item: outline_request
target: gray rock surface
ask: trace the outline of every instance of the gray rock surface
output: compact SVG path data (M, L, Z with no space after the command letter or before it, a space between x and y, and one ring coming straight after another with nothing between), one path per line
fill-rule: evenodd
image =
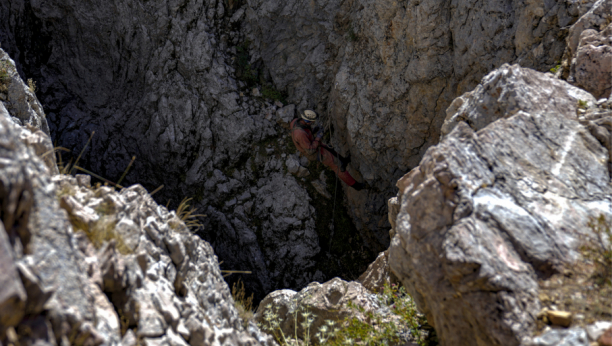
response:
M331 141L341 154L352 153L351 175L370 184L366 192L344 191L357 232L364 264L389 245L386 200L396 192L392 182L417 164L429 146L437 143L446 108L457 95L473 88L488 71L510 61L542 70L552 67L563 53L565 29L589 9L592 3L566 0L538 3L492 1L483 6L480 2L409 1L403 5L392 1L321 2L261 0L238 1L200 0L107 1L19 0L0 3L0 42L15 59L20 74L36 80L40 99L45 106L53 139L71 150L74 158L83 148L92 131L97 132L79 164L112 181L117 181L134 155L138 157L124 183L140 183L150 191L163 184L165 188L154 196L159 203L175 206L185 197L194 197L194 204L208 215L200 234L210 242L229 269L252 270L255 275L242 278L260 299L272 288L282 288L287 278L265 259L280 257L280 248L261 238L263 224L276 224L287 213L251 216L247 211L263 198L250 191L270 183L264 174L279 177L285 173L278 155L291 145L284 127L294 113L310 106L321 112L332 131ZM342 261L333 272L323 259L332 255L327 247L300 249L299 237L289 241L281 238L272 240L288 245L288 253L303 253L307 270L300 264L286 267L286 277L313 277L319 271L325 280L346 271L353 264ZM297 168L299 175L282 178L294 196L303 196L311 188L309 170ZM262 99L267 82L286 94L291 106L282 107ZM317 215L298 220L305 225L315 221L318 237L329 233L328 221ZM245 78L246 63L256 74L249 85L235 77ZM296 222L281 222L287 235ZM270 142L279 139L283 141L271 148ZM238 200L248 192L251 198Z
M0 282L4 283L0 289L0 326L0 334L4 334L6 327L17 325L23 316L27 295L19 276L14 260L11 246L9 239L2 223L0 223ZM3 190L5 187L5 181L1 181ZM5 199L9 196L1 196ZM4 199L2 204L4 205L5 201Z
M577 22L570 27L567 39L567 46L562 64L563 70L562 74L569 82L574 83L592 93L598 98L602 97L609 98L611 94L612 82L610 77L612 61L612 29L609 25L612 21L612 0L598 0Z
M0 49L0 101L7 110L12 119L16 124L24 126L27 124L35 128L40 129L49 136L49 129L45 114L42 106L38 100L35 93L26 85L17 72L15 63L4 50Z
M589 220L602 214L610 220L612 204L607 150L578 120L575 111L568 107L555 110L544 109L541 101L553 105L572 102L567 94L555 93L545 102L536 92L531 101L519 102L516 114L502 119L510 110L502 101L495 103L484 86L469 95L473 107L464 109L465 113L494 122L479 124L477 132L464 122L459 122L440 144L429 149L419 166L398 181L400 210L396 218L395 236L390 249L390 267L407 288L436 330L442 345L519 345L530 337L540 305L538 298L538 279L546 278L566 264L578 260L581 237L590 234ZM526 82L506 84L510 95L522 95ZM538 72L514 68L526 76L523 81L538 77ZM489 109L479 106L488 102L494 106ZM505 81L500 72L500 83Z
M569 329L559 329L551 330L536 338L526 343L526 346L589 346L590 344L586 333L583 328L573 328Z
M5 343L7 337L20 344L47 344L119 345L128 327L143 344L199 345L207 344L246 345L275 345L274 341L252 325L247 330L243 327L211 246L192 233L176 215L156 203L141 185L137 185L117 191L105 185L96 189L86 186L86 180L63 175L50 176L48 169L32 148L20 140L21 129L7 117L0 113L0 205L2 212L0 231L0 261L2 284L0 291L0 343Z
M484 77L480 84L473 90L455 99L448 108L446 112L447 116L441 129L441 137L447 136L461 121L467 123L474 131L478 131L496 120L509 117L521 111L533 114L544 113L555 113L575 119L578 111L578 102L582 101L591 106L595 105L596 100L591 94L584 90L573 86L564 81L555 78L550 74L541 73L518 65L509 65L505 64Z
M398 181L400 210L396 217L395 235L390 250L390 264L393 271L413 295L417 303L436 329L442 345L517 345L530 336L539 307L537 280L556 272L562 264L576 261L579 257L580 237L591 232L587 222L603 213L609 219L612 202L607 163L609 155L605 147L580 124L574 108L564 107L549 109L552 105L572 103L572 92L555 92L547 100L539 93L528 93L530 80L547 78L537 72L515 67L503 67L489 76L504 88L487 87L488 78L464 101L467 107L449 107L449 116L462 112L471 123L459 122L440 144L428 150L420 165ZM507 94L517 98L520 102L504 104L510 97L496 98L494 93L505 89ZM524 76L517 82L512 82L517 74ZM563 90L574 90L568 85Z
M593 29L589 29L585 30L580 33L580 40L575 53L571 61L569 80L574 82L579 86L590 92L597 98L609 98L612 94L612 57L612 23L599 32ZM608 4L602 12L607 10L608 17L599 27L603 27L606 22L612 22L612 6L608 0ZM603 8L603 4L599 3Z
M358 278L358 281L367 289L372 292L379 293L383 289L385 285L397 284L398 280L392 272L391 272L389 264L389 250L380 253L374 262L369 265L367 270Z
M391 268L418 299L419 306L427 313L430 323L434 323L443 344L469 344L479 339L493 345L514 345L533 327L535 313L539 310L536 279L547 275L562 263L576 259L579 233L586 232L589 219L602 213L610 217L610 195L607 169L601 162L607 159L604 149L577 123L550 115L532 115L521 112L506 121L500 120L475 135L466 125L460 124L446 141L431 151L418 170L412 172L403 180L402 210L398 216L398 233L391 245ZM563 160L556 162L551 160L544 143L549 141L562 148ZM528 138L524 130L540 128L540 139ZM500 310L490 310L497 300L504 303ZM574 171L571 166L591 167L582 171ZM549 209L553 202L560 208ZM579 135L585 142L574 141ZM460 167L470 167L470 173Z

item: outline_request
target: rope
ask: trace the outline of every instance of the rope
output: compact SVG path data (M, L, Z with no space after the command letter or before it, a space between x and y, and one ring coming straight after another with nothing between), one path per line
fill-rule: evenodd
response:
M334 201L332 215L331 232L329 244L329 250L331 253L331 246L333 238L333 236L335 228L335 213L336 197L338 181L338 174L340 170L340 167L341 163L339 159L337 151L334 150L336 157L337 163L339 164L337 167L338 172L335 172L336 180L335 178ZM330 132L330 142L332 138L331 125L331 120L329 117L328 125L327 123L329 134Z

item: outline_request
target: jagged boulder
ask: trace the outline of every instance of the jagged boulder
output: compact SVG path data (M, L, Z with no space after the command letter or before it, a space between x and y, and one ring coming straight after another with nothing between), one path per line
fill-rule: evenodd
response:
M43 109L36 96L35 91L25 84L18 74L14 62L4 50L0 49L0 115L20 126L16 128L20 131L20 137L23 142L34 150L37 156L44 160L44 162L51 174L55 174L59 173L56 162L53 145L49 137L49 127Z
M546 113L554 113L576 119L579 107L579 101L594 107L596 99L589 92L571 85L564 81L555 78L551 74L539 73L533 70L516 65L505 64L484 77L480 84L472 91L468 92L454 100L446 111L447 116L441 129L442 139L450 133L458 123L465 122L476 132L496 120L509 117L521 111L533 114Z
M370 264L365 272L361 274L358 280L369 291L377 293L381 291L385 285L389 285L397 283L398 281L394 274L391 271L389 265L389 251L387 250L379 254L375 261Z
M49 136L49 128L43 108L36 96L35 92L36 84L26 85L19 75L16 68L15 63L3 49L0 49L0 101L7 110L10 115L12 121L21 126L29 125L35 128L40 129Z
M588 224L602 213L608 220L612 217L612 192L607 165L608 151L579 121L574 108L549 109L555 105L574 102L566 93L553 93L547 101L551 106L544 107L537 102L544 100L536 93L530 101L526 81L547 78L534 71L512 67L501 67L514 73L493 72L490 76L498 76L497 85L507 85L507 93L525 99L509 106L502 100L495 102L497 90L485 86L491 79L486 78L482 87L464 97L470 107L458 109L483 123L458 122L440 144L429 149L419 166L398 181L398 201L400 208L396 218L395 236L390 247L390 267L415 299L419 307L435 327L442 345L518 345L529 340L541 305L538 295L539 283L581 257L579 249L585 238L594 234ZM518 82L514 79L517 73L525 77ZM494 107L479 107L491 103ZM573 90L569 85L564 90Z
M612 90L612 48L612 0L598 0L587 13L571 26L567 40L567 46L562 66L564 67L563 75L568 81L577 85L592 93L596 98L610 98Z
M107 186L92 188L88 176L52 175L35 150L20 139L22 131L7 114L0 111L0 246L2 250L0 257L2 285L0 292L0 343L43 344L51 345L74 343L86 345L134 345L138 342L149 345L198 345L213 344L250 345L275 345L273 341L252 324L245 329L240 321L227 285L222 277L217 259L210 245L191 233L176 214L157 204L142 186L137 185L117 191Z

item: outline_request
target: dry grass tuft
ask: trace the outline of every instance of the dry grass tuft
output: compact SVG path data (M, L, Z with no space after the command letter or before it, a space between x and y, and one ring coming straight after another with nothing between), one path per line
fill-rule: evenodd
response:
M190 230L194 231L204 226L196 219L199 217L207 217L203 214L196 214L197 210L196 208L190 208L190 201L193 199L185 197L181 202L176 210L176 214L179 219L185 223L185 224ZM170 226L174 228L177 226L171 223Z
M232 296L234 300L235 306L242 321L245 328L248 326L248 322L253 320L254 313L253 310L253 299L254 295L252 293L247 299L243 281L242 282L239 278L238 282L233 284L232 289Z
M116 240L116 247L119 252L124 255L132 253L132 251L125 243L120 235L114 230L117 222L115 217L111 216L102 216L91 228L84 230L84 231L96 249L99 249L104 243L112 240Z

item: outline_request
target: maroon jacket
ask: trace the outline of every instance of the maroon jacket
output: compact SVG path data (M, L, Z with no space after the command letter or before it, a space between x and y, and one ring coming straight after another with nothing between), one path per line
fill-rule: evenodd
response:
M302 126L299 124L300 118L293 120L290 125L292 139L297 149L305 156L310 160L317 160L317 152L322 149L321 145L320 140L314 137L311 130L309 126Z

